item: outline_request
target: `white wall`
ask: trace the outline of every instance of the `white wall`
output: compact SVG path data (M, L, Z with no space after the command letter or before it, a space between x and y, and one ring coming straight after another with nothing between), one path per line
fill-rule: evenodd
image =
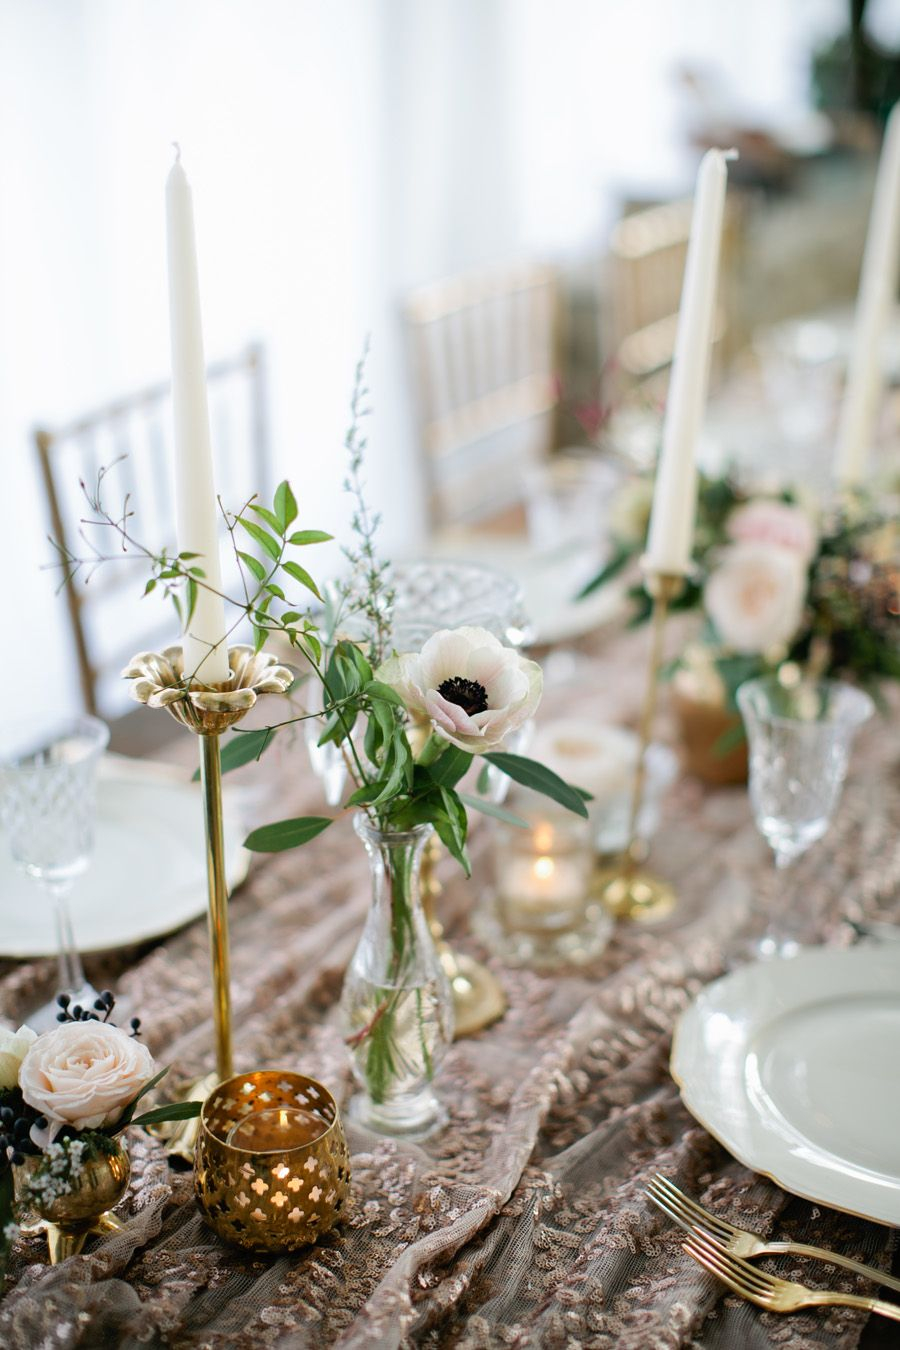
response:
M24 697L36 706L77 702L61 603L39 565L47 556L42 506L27 433L38 419L52 424L168 370L164 261L163 184L176 138L194 187L207 351L220 356L260 336L270 352L272 440L279 472L292 477L309 523L340 531L346 519L341 448L352 369L366 331L373 333L371 495L384 511L386 544L413 547L421 531L419 478L397 315L407 287L453 271L531 252L563 258L598 253L617 189L683 190L691 172L676 122L670 72L676 60L717 60L746 102L772 107L802 100L801 53L809 26L836 22L838 0L603 0L0 0L0 452L4 476L0 554L8 618L0 627L5 648L26 637L34 657ZM23 699L19 667L0 662L0 693Z

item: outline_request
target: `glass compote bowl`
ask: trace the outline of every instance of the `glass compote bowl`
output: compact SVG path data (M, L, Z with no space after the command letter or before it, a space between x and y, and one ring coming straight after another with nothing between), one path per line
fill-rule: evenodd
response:
M12 855L17 864L49 894L54 905L59 967L59 992L69 994L73 1002L89 1006L98 995L86 979L74 939L68 896L77 878L87 870L93 848L96 768L109 739L109 727L92 716L66 718L52 724L22 721L0 729L0 805ZM32 1026L55 1021L56 1005L50 1005L29 1019Z
M737 699L747 730L750 755L749 791L756 825L773 850L777 873L783 873L825 833L840 799L854 733L874 712L872 699L859 689L830 680L802 681L788 687L773 676L749 681L738 688ZM780 913L774 916L758 948L761 956L792 956L800 949L803 924L802 907L784 900Z

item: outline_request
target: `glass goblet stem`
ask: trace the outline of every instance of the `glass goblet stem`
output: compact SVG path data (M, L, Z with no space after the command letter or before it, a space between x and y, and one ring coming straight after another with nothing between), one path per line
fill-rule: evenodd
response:
M75 942L68 897L72 883L68 881L44 882L53 900L58 949L59 992L78 994L87 989L87 981L81 960Z

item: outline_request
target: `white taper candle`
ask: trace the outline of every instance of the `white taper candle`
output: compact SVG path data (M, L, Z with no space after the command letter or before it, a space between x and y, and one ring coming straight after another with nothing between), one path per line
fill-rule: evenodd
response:
M218 511L213 470L191 189L176 146L176 158L166 183L166 202L177 528L179 550L199 554L195 564L204 570L206 583L217 591L222 591L217 531ZM223 599L201 585L183 645L185 674L208 684L224 683L229 675L225 637L225 616Z
M727 174L727 159L736 157L736 152L711 149L703 157L698 174L664 426L662 448L657 469L644 568L647 573L684 575L690 570L697 489L696 451L705 409L712 341Z
M839 422L835 470L838 483L846 488L858 484L865 475L874 438L883 384L883 344L892 308L896 300L900 257L900 106L898 102L890 113L880 159L863 260L846 385Z

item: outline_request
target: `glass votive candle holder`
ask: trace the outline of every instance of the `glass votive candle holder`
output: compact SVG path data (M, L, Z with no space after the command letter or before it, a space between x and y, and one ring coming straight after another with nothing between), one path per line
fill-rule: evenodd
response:
M350 1187L349 1153L334 1098L322 1084L296 1073L273 1070L237 1075L213 1089L201 1112L194 1171L195 1191L207 1222L222 1238L253 1250L284 1252L308 1245L335 1226L347 1211Z
M517 803L514 811L527 821L527 828L499 824L495 836L495 885L488 902L473 915L473 926L488 946L510 963L552 968L568 964L582 964L599 954L608 942L613 924L592 897L593 850L588 822L552 812L522 811Z

